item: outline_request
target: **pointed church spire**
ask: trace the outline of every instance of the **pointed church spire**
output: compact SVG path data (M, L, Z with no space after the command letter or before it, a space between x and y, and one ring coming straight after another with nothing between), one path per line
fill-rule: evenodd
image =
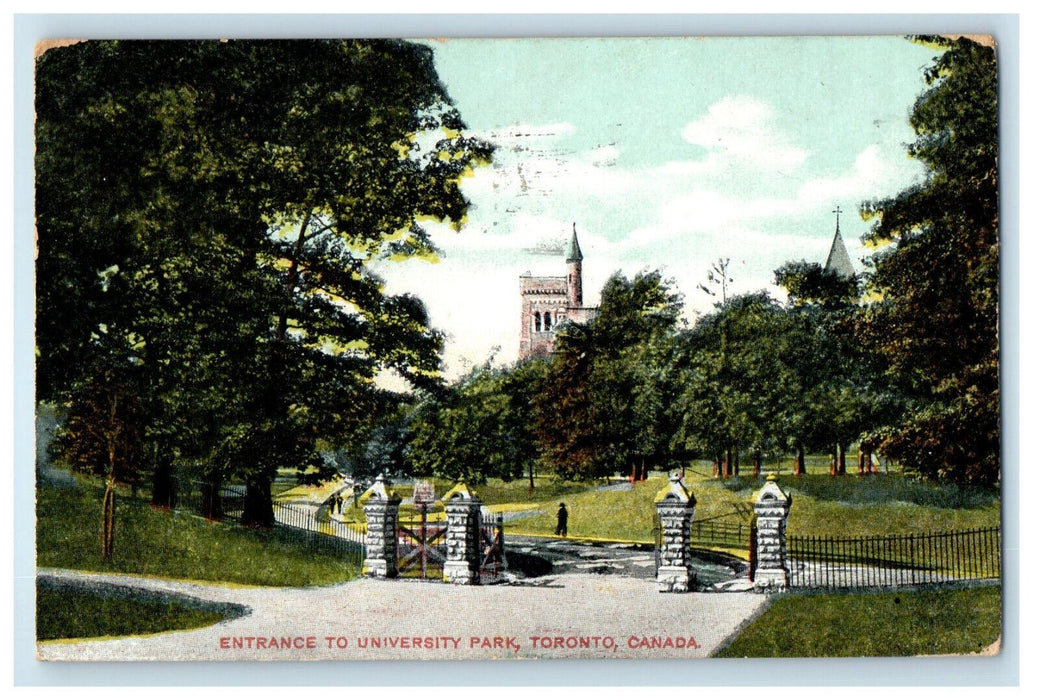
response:
M834 236L830 250L824 267L825 271L831 272L845 279L849 279L855 276L855 271L853 267L846 248L840 233L840 216L841 210L839 205L832 213L836 213L836 227Z
M578 243L576 231L576 222L572 224L573 226L572 238L567 255L566 262L580 262L583 258L581 250Z

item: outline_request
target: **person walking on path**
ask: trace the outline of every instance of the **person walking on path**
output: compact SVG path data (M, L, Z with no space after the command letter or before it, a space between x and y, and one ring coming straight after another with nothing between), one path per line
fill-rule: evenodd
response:
M566 537L567 535L567 528L568 512L564 503L560 502L557 514L557 522L556 535Z

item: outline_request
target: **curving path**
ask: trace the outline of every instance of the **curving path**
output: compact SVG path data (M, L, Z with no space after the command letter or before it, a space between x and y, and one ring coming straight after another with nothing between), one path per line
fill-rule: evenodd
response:
M578 573L553 574L508 585L466 587L408 581L361 580L318 588L267 588L230 586L61 570L40 570L44 574L72 583L111 584L247 607L245 615L203 629L115 639L43 642L36 646L40 660L108 661L291 660L565 658L684 658L707 657L768 603L768 597L749 593L661 594L651 579Z

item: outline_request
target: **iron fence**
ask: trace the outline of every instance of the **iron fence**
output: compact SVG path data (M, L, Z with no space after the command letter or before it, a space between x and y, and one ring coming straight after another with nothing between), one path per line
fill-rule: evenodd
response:
M361 566L364 556L365 532L363 526L340 521L332 518L327 507L309 504L277 502L272 503L275 525L280 534L299 544L315 551L332 552ZM218 487L202 482L191 482L178 491L176 508L188 510L212 519L227 522L239 522L244 509L245 497L245 487L241 485L223 485Z
M691 544L706 546L724 547L735 549L745 549L749 546L751 526L744 523L723 522L715 520L704 520L691 523Z
M813 588L887 587L1000 578L1001 533L998 527L949 532L939 532L894 536L875 536L852 538L788 536L787 543L791 586Z
M273 507L276 524L282 530L294 536L298 540L305 540L308 545L321 549L334 551L340 556L348 559L360 566L364 560L365 542L365 533L362 527L332 519L326 509L315 506L274 502Z
M488 513L481 516L479 551L480 558L479 573L479 580L482 585L497 583L504 580L507 564L505 556L503 518L502 513L492 514Z

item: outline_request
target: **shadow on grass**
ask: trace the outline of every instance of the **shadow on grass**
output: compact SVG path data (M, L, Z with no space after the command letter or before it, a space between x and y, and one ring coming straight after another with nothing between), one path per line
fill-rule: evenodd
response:
M913 480L900 475L879 474L867 476L850 475L834 477L829 475L781 476L776 481L785 491L808 496L823 501L833 501L856 504L888 503L898 501L935 508L970 509L988 506L999 500L999 487L960 486L951 484L942 484ZM721 483L722 487L733 492L754 492L765 481L754 477L736 477Z
M67 580L44 574L37 576L37 638L41 641L47 640L149 634L166 631L189 629L207 626L246 615L250 612L247 607L231 603L207 601L181 594L148 590L132 586L80 580Z

